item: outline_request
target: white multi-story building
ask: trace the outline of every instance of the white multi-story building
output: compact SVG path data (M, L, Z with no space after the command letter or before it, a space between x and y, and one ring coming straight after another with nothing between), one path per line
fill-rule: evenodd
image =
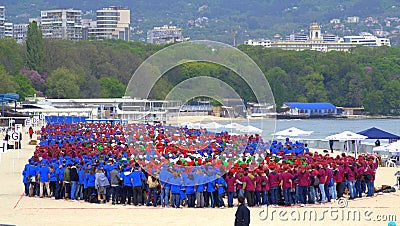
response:
M14 30L13 27L13 23L5 22L4 25L4 37L14 38L13 37Z
M147 42L153 44L165 44L179 42L185 41L185 40L182 35L182 29L178 27L174 26L171 26L165 25L161 27L154 27L154 29L148 31L147 34Z
M4 38L5 32L4 34L5 30L5 26L4 28L5 20L5 6L0 6L0 38Z
M364 32L357 36L344 36L343 39L345 43L353 43L358 44L364 46L372 47L387 46L391 46L390 39L386 38L379 38L369 33Z
M29 24L14 24L14 38L16 39L17 43L22 43L26 40L27 32Z
M90 28L89 27L88 36L92 36L96 39L102 40L103 39L119 39L127 41L131 40L130 39L130 10L119 6L110 6L112 7L100 9L102 10L97 10L96 15L96 27Z
M273 48L280 48L286 50L293 50L297 51L308 50L312 50L325 52L332 51L349 51L350 49L360 45L365 46L373 47L380 46L390 46L390 40L386 38L379 38L368 33L363 33L359 36L346 36L342 38L333 35L327 34L322 34L320 26L316 23L313 23L310 27L310 32L307 40L300 40L294 39L283 41L269 41L262 40L258 41L250 40L246 41L245 44L250 45L257 46L261 46Z
M82 17L82 10L66 9L56 9L52 10L41 11L41 24L42 34L44 38L58 39L73 40L82 40L82 25L81 21Z
M251 40L252 39L245 41L245 44L248 45L256 46L271 47L271 40L267 39L263 39Z

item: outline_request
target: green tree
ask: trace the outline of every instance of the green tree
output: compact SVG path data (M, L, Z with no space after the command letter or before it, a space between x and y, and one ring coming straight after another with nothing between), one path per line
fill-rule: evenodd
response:
M43 72L44 58L44 45L41 30L36 21L34 21L29 24L27 33L26 48L26 65L29 69L38 71L39 72Z
M80 82L78 75L76 74L72 71L66 68L62 67L55 70L54 70L46 81L47 88L46 92L47 96L49 96L55 98L78 98L80 94L80 90L79 86Z
M20 95L20 100L25 100L25 96L26 97L30 95L36 94L36 92L33 86L33 84L31 80L25 75L21 74L17 74L14 78L13 76L13 81L17 84L17 88L16 92Z
M324 78L321 74L317 73L313 73L306 76L302 79L304 86L305 91L305 95L307 99L308 102L316 102L327 101L327 92L324 86L323 82Z
M0 64L0 93L2 94L10 92L16 92L18 85L13 81L12 76L9 75L6 71L4 66Z
M99 80L101 91L100 93L102 98L120 98L125 95L126 86L123 84L118 80L114 78L106 77L104 77Z

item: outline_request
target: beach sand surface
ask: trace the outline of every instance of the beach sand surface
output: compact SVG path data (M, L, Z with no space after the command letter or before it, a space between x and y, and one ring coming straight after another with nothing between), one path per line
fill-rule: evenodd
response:
M21 225L155 225L159 226L168 225L199 225L203 226L214 225L220 226L227 225L233 225L236 208L214 209L190 209L186 208L180 209L125 206L106 204L92 204L76 201L55 200L48 198L31 198L23 195L22 170L28 159L33 154L34 146L27 146L28 138L24 133L23 147L18 156L18 152L12 150L2 155L0 165L0 224ZM337 203L333 203L303 207L264 207L250 208L251 214L251 225L322 225L326 226L335 225L364 225L369 226L388 225L389 217L396 215L397 224L400 224L400 191L394 193L383 194L373 198L364 198L348 202L348 206L344 208L339 208ZM383 184L392 185L396 182L394 174L399 168L378 168L375 186ZM360 214L359 218L353 217L353 213ZM311 222L308 217L312 213Z

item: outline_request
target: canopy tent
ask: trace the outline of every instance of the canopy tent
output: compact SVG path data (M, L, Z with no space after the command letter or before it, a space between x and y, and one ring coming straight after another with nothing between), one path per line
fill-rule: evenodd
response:
M357 148L358 142L359 142L368 138L367 136L362 135L348 131L344 131L344 132L337 134L331 135L325 138L327 140L332 140L347 141L348 145L347 146L347 152L349 152L350 142L354 140L355 142L355 146L354 150L355 158L357 157Z
M284 130L278 132L272 135L280 136L289 137L307 136L308 136L314 131L304 131L295 127L291 127L291 128Z
M400 153L400 141L399 141L389 144L387 148L389 151L390 152Z
M253 133L262 133L263 130L260 129L256 127L249 125L247 126L243 126L245 127L238 129L242 132Z
M369 137L366 139L383 139L396 140L400 140L400 136L393 134L377 128L375 127L373 127L368 129L357 133L358 134L363 135Z

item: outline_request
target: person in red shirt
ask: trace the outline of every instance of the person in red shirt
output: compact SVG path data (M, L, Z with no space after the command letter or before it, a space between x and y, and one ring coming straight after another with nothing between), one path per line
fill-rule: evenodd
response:
M228 208L232 208L233 206L233 200L235 188L235 184L236 178L234 177L232 172L228 172L227 176L225 178L226 184L227 182L227 186L228 204Z
M264 171L261 173L261 177L260 182L261 182L262 200L262 204L265 205L269 205L269 197L270 185L269 180L265 172Z
M262 171L260 170L256 170L258 171L254 171L256 187L255 188L255 204L256 206L260 206L262 204L261 199L261 192L262 188L261 181L261 177Z
M270 185L271 201L271 203L273 206L277 206L278 205L279 197L279 187L278 187L280 183L280 175L275 170L275 166L271 166L270 169L271 172L268 174Z
M293 182L292 181L293 175L288 172L288 168L286 166L284 169L284 172L280 174L281 179L280 186L283 191L285 206L291 206L292 201L291 200L290 190L292 186Z
M245 174L242 178L242 182L244 183L243 188L244 188L247 201L249 207L255 206L254 205L254 201L255 185L255 178L251 171L246 174L245 172Z
M299 198L301 203L301 207L304 207L306 204L307 200L308 188L310 184L310 175L309 173L304 166L300 166L299 169L297 176L298 180L299 180L298 184L299 192Z

